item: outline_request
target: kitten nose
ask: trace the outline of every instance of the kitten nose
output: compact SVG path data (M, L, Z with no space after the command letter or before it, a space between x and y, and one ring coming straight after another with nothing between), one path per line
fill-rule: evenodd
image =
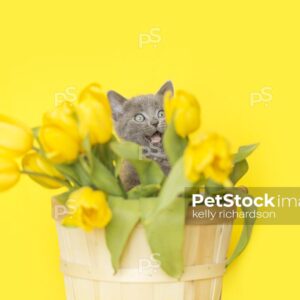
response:
M156 119L152 119L150 122L151 125L155 127L157 127L157 126L159 123L160 122Z

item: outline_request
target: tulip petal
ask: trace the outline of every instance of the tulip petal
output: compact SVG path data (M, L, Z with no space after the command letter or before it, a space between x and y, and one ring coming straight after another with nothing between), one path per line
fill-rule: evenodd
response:
M36 175L29 175L31 179L43 186L47 188L54 189L62 187L63 185L56 180L54 180L59 179L64 180L64 177L44 158L37 153L33 152L35 153L30 153L23 157L22 164L24 171L26 171L36 173L43 175L47 175L45 177ZM50 178L52 177L56 178L52 179Z
M6 116L0 115L0 155L8 155L12 157L17 157L22 155L31 149L33 144L33 137L32 133L30 129L20 122L11 118Z
M77 158L79 151L79 145L78 141L74 139L65 132L58 128L53 126L45 126L40 129L40 140L48 157L50 161L57 164L62 163L69 163L73 161Z
M75 226L80 227L87 231L89 231L95 228L102 228L106 226L110 221L112 217L112 214L107 202L106 195L101 191L95 191L89 187L84 187L76 191L71 194L66 204L70 212L68 216L64 219L63 224L69 226Z
M19 169L17 164L13 159L6 157L0 157L0 191L4 191L7 190L15 185L18 181L20 177L20 174Z

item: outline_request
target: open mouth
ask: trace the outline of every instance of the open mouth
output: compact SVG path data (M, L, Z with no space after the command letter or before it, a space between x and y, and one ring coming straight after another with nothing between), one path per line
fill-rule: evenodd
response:
M158 144L162 142L162 133L161 133L157 131L151 136L145 136L146 139L149 143L154 144Z

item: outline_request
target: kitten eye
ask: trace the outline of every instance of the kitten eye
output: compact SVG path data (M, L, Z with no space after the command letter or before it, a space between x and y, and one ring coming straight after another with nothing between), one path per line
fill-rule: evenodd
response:
M143 122L145 119L144 115L139 113L140 114L136 114L134 117L134 120L137 122Z
M159 118L163 118L164 116L164 112L165 111L162 110L158 111L158 115L157 113L158 117Z

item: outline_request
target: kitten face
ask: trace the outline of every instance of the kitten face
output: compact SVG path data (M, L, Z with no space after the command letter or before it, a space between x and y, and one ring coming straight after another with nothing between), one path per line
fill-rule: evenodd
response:
M166 92L169 91L173 94L173 84L169 81L167 81L156 94L144 95L135 97L129 100L127 100L118 93L111 91L108 94L112 109L117 133L123 139L134 142L143 146L151 148L156 147L162 148L162 137L166 127L163 106L163 97Z
M162 141L162 135L164 132L166 124L165 121L163 107L163 101L162 96L147 95L134 98L124 103L123 112L119 117L116 123L117 127L116 128L120 136L125 139L139 144L145 146L159 146Z

